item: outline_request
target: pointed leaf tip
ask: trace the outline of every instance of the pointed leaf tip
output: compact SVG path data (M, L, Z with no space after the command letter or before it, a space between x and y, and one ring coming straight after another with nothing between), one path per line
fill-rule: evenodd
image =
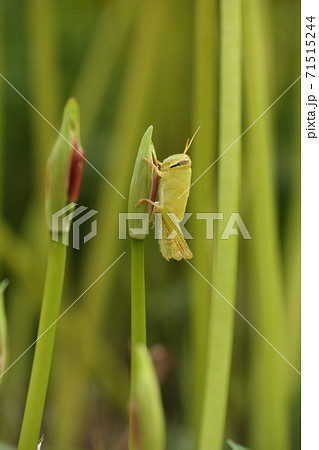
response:
M151 162L155 159L156 161L156 154L152 139L153 126L151 124L147 129L142 138L137 155L131 181L128 202L128 213L149 213L149 205L145 202L135 208L136 203L143 198L150 198L151 194L153 179L153 173L152 168L142 159L145 158ZM142 240L145 239L145 234L140 234L134 231L135 227L138 230L141 226L141 219L131 219L128 221L129 231L131 238Z

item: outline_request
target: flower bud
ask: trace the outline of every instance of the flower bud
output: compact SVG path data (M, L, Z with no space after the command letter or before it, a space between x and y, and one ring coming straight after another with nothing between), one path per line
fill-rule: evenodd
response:
M65 106L60 134L57 139L48 160L46 178L46 200L45 204L46 216L46 220L48 229L56 232L67 231L61 229L60 221L56 221L57 230L52 230L52 216L66 206L69 202L73 202L77 200L83 171L83 152L80 140L80 130L79 107L75 99L71 98Z
M160 391L156 373L150 356L146 347L142 344L138 344L133 350L135 352L136 376L132 386L132 392L130 408L132 431L133 448L137 450L164 450L165 446L165 423Z
M151 167L142 159L145 158L151 162L155 159L156 161L156 155L154 146L152 142L152 135L153 127L149 126L142 138L135 163L132 177L130 187L128 203L128 213L149 213L149 204L146 202L141 203L139 206L135 207L136 203L141 199L146 198L150 199L153 181L153 172ZM141 219L129 219L128 222L130 238L142 240L145 239L145 234L139 234L134 232L134 228L141 228Z

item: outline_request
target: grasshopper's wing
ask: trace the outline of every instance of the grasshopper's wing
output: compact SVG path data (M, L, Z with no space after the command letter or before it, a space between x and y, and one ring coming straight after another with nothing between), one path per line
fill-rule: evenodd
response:
M162 214L162 237L159 241L160 247L161 252L164 258L168 260L171 259L180 260L184 257L186 259L191 259L193 255L184 238L181 229L177 220L172 217L169 213L166 208L157 207L156 210Z

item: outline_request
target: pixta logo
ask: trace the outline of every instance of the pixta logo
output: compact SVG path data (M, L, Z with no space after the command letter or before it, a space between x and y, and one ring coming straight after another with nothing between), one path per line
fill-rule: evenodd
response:
M243 220L238 212L232 212L227 219L223 213L196 213L195 218L198 220L205 220L206 224L206 239L209 240L214 239L214 225L216 220L227 220L227 223L224 225L222 234L218 237L222 240L228 240L231 236L241 234L242 238L250 240L251 236ZM140 227L136 228L130 228L130 231L137 235L142 235L149 234L149 229L150 217L149 213L119 213L119 239L127 239L127 221L132 220L136 220L140 221ZM183 219L179 222L175 214L171 213L167 213L175 223L177 223L185 239L194 239L184 225L194 213L185 213ZM154 213L154 236L157 240L162 238L162 213ZM168 236L167 239L174 239L176 236L176 231L172 231L171 235Z
M77 206L77 204L72 202L52 215L52 221L51 225L52 235L52 239L57 242L61 239L63 244L69 246L70 244L70 235L71 223L74 218L78 217L72 224L72 241L71 246L79 251L81 236L80 230L83 223L89 222L92 217L96 215L98 211L94 210L88 210L88 208L84 206ZM97 234L97 219L91 221L91 230L83 238L83 243L87 242ZM82 215L86 211L86 213Z

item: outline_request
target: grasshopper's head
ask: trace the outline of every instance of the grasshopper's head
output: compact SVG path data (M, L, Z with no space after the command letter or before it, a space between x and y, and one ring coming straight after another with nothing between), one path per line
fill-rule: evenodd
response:
M172 170L181 169L189 169L191 166L191 161L190 157L186 154L192 143L194 138L196 135L200 127L198 127L193 136L190 140L188 139L187 139L184 151L182 154L179 154L173 155L165 159L162 164L161 167L162 172L167 172Z
M172 155L165 159L162 164L161 169L162 172L166 172L174 170L185 169L189 169L191 166L191 160L189 156L183 153L182 154L178 154Z

